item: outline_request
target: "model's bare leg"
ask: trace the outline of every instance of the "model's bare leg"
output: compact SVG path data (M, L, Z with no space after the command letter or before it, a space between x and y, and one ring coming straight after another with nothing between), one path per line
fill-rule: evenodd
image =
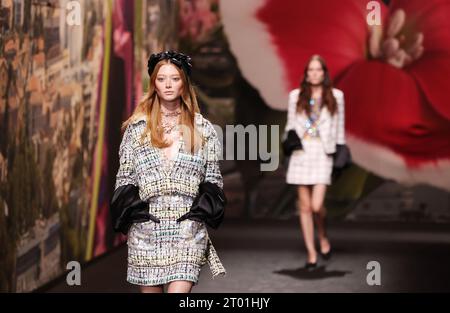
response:
M317 252L315 248L314 241L314 232L313 213L311 205L311 194L310 187L306 186L299 186L298 188L300 216L300 222L302 230L304 240L308 255L307 259L309 263L317 263Z
M168 286L168 293L190 293L193 285L193 283L189 281L183 281L179 280L181 281L174 281L169 283Z
M141 286L141 292L144 293L163 293L163 286L161 285L157 286Z
M325 221L326 215L326 210L324 206L324 202L326 191L327 186L323 184L318 184L313 187L312 194L312 208L315 214L315 219L318 231L318 235L320 244L320 249L321 253L325 254L329 252L331 247L327 236L326 229Z
M319 212L319 213L315 214L315 219L318 231L318 235L320 244L320 249L321 253L325 254L329 252L331 248L328 238L326 227L326 209L327 208L323 207L322 208Z

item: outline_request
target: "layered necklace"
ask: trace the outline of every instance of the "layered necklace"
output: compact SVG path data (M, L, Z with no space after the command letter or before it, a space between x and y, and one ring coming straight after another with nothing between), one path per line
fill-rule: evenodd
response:
M307 131L308 134L313 137L318 136L319 131L316 122L319 118L321 111L320 112L321 102L322 104L321 98L316 98L318 99L311 98L309 102L311 110L310 116L308 118L305 124Z
M309 102L311 109L311 115L314 120L318 118L318 116L320 113L320 109L322 101L322 100L320 97L316 99L312 98L311 98Z
M181 114L181 110L177 108L177 110L170 112L165 112L161 110L161 127L165 135L166 134L170 134L179 124L179 118Z

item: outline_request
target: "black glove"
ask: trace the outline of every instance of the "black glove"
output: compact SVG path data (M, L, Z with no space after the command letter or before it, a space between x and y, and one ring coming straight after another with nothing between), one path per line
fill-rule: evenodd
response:
M114 192L110 205L110 210L114 232L122 232L123 234L127 234L129 229L133 223L147 222L147 221L151 220L157 223L161 223L159 219L148 212L149 206L147 202L141 200L139 196L139 187L129 184L117 188Z
M336 147L336 151L333 155L333 168L336 169L341 170L346 168L350 166L352 163L351 153L347 145L343 144L337 144Z
M333 159L333 164L331 178L332 176L332 182L334 182L338 180L342 175L345 170L352 164L352 160L350 151L347 145L343 144L337 144L335 153L331 154L331 155Z
M219 186L210 182L202 182L199 186L199 193L194 200L189 212L188 212L176 220L180 222L186 219L195 220L195 221L204 222L209 226L217 230L223 219L224 215L224 210L227 200L223 191Z
M282 146L284 155L286 156L290 156L294 150L303 149L302 143L295 129L290 129L292 130L289 130L286 137L282 142Z

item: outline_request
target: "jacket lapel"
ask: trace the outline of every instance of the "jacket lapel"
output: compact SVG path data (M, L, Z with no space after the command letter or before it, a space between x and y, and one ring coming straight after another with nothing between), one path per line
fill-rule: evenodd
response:
M316 124L320 126L330 120L331 117L329 112L327 108L325 107L324 106L321 110L321 112L318 123Z

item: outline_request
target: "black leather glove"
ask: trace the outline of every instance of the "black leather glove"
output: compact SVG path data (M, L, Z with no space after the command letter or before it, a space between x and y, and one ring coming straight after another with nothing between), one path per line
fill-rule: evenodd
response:
M149 206L147 202L141 200L139 196L139 187L129 184L117 188L114 192L110 205L110 211L114 232L122 232L123 234L127 234L129 229L133 223L147 222L147 221L151 220L157 223L161 223L159 219L148 212Z
M288 132L285 139L282 142L282 146L284 155L286 156L290 156L294 150L299 150L303 149L302 142L294 128L288 131Z
M189 212L188 212L176 220L180 222L186 219L195 220L195 221L204 222L209 226L216 229L220 226L224 216L224 211L227 201L227 200L223 191L219 186L210 182L202 182L199 186L199 192L194 200Z
M351 152L347 145L343 144L337 144L336 147L336 151L333 155L333 168L336 169L340 170L344 169L348 167L352 164Z

